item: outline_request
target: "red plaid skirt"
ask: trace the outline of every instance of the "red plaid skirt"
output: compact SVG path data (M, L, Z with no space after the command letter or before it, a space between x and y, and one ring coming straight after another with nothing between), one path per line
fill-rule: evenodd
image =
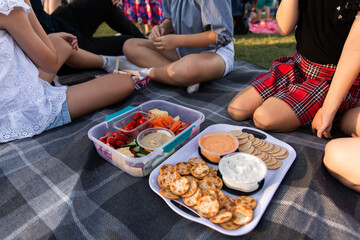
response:
M250 83L260 94L264 101L270 97L275 97L284 101L289 104L297 116L302 125L310 125L316 113L323 103L330 86L331 81L337 66L330 64L324 65L314 63L304 58L298 53L291 57L282 57L274 60L271 67L270 71L258 77ZM343 100L337 112L340 115L350 108L356 107L360 97L360 74L359 74L349 91Z

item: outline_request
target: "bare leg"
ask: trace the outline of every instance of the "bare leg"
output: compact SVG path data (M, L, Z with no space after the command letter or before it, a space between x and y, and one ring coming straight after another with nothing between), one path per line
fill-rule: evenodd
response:
M232 119L236 120L237 121L243 121L248 119L252 117L255 111L263 102L262 98L261 97L257 91L255 90L253 86L249 86L242 90L233 98L228 107L228 112Z
M270 17L270 7L269 6L265 6L264 8L265 12L265 20L267 21Z
M360 193L360 168L358 167L360 164L359 152L360 144L360 138L355 137L353 138L342 138L333 140L329 142L326 146L325 150L324 163L327 168L331 174L343 184L348 187Z
M44 0L44 11L48 13L49 14L51 14L57 7L61 6L61 0Z
M193 84L214 80L220 78L223 74L225 70L225 63L220 55L210 52L204 52L197 54L190 54L174 62L162 67L154 68L150 73L150 79L155 81L174 86L180 87L189 86Z
M256 20L260 21L261 19L261 17L263 9L257 9L257 19Z
M179 59L179 57L176 50L170 51L163 51L157 50L155 46L151 40L143 39L130 39L125 42L123 49L124 54L128 60L138 66L143 67L159 67L167 65Z
M101 56L86 51L81 49L77 50L78 51L73 50L69 43L68 43L63 39L57 36L49 35L49 37L55 48L57 53L58 59L58 69L60 69L63 64L66 63L71 66L75 68L85 69L88 68L101 68L103 64L103 60ZM39 77L51 83L56 75L54 74L48 74L40 70Z
M360 135L360 107L356 107L347 111L342 118L340 126L342 131L346 134L350 135L354 137L359 137Z
M108 74L87 82L75 85L69 86L67 92L67 101L71 118L73 119L96 110L104 107L121 101L131 94L134 90L134 81L129 75L119 74Z
M294 130L301 125L296 115L290 106L285 102L279 99L272 97L270 97L259 107L255 111L253 117L254 123L256 126L258 128L265 131L282 132L289 132Z

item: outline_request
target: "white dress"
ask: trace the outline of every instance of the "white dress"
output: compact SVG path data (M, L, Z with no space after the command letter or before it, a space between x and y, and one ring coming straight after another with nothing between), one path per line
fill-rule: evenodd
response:
M4 30L0 30L0 142L5 142L17 139L33 136L42 132L51 124L62 109L62 105L66 99L66 87L53 87L47 82L38 77L39 71L32 61L27 57L8 32ZM28 15L30 7L21 0L0 0L0 13L7 15L16 7L22 7Z

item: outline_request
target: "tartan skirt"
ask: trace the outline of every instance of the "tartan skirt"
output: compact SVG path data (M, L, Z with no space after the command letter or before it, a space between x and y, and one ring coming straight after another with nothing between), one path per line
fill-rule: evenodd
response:
M297 116L302 126L310 125L312 120L320 107L322 106L331 83L331 81L336 69L336 65L330 64L325 65L314 63L302 57L300 53L296 52L293 57L283 57L273 60L270 71L259 76L250 83L257 91L264 101L270 97L275 97L284 101L291 107ZM353 84L349 91L343 100L337 112L337 118L344 113L348 109L356 107L360 97L360 73Z

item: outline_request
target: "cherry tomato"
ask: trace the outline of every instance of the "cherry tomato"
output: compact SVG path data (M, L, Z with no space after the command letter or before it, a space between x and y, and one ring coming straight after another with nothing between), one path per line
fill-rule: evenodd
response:
M129 122L124 128L124 130L131 130L135 128L136 127L136 123L133 121Z
M132 120L136 122L138 120L144 117L143 116L140 112L138 112L134 114L132 118Z

